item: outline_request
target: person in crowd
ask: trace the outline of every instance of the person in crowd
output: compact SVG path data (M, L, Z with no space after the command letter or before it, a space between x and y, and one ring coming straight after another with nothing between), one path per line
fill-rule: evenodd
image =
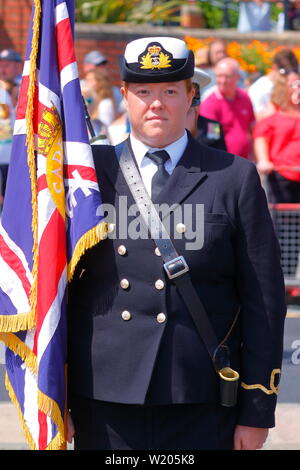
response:
M22 59L19 53L12 49L5 49L0 52L0 80L3 81L11 82L12 85L20 86L22 77L22 68L23 64Z
M258 78L248 89L248 93L252 103L255 115L257 121L263 118L266 112L268 113L268 106L273 88L274 84L274 79L277 75L277 72L281 70L285 73L292 72L298 72L298 61L296 56L290 48L283 48L275 54L272 60L272 66L270 72Z
M209 92L216 83L215 73L214 68L218 61L228 56L226 48L226 45L224 41L220 39L216 39L211 42L208 47L207 52L207 65L205 68L206 73L210 76L210 82L205 86L201 89L202 96ZM197 66L200 66L199 61L197 61ZM197 58L197 53L196 56Z
M127 138L130 131L130 122L129 122L127 110L126 111L124 100L121 105L121 114L112 123L108 128L108 136L109 142L113 145L117 145L123 141Z
M237 28L239 32L244 33L259 31L270 31L273 27L273 23L271 17L271 4L272 0L265 1L261 0L243 0L239 2L239 12L238 23ZM277 3L276 0L273 1ZM239 0L235 0L236 2Z
M210 80L209 75L199 68L195 67L193 79L192 79L195 92L190 109L187 114L187 118L186 127L191 133L197 141L205 145L220 149L226 151L226 147L222 125L217 121L199 115L199 108L201 100L201 90Z
M109 78L109 62L107 58L101 51L97 50L93 50L85 55L83 63L83 71L84 75L93 70L98 69L105 71ZM114 99L117 105L118 112L122 112L120 107L122 102L122 98L120 88L114 85L112 85ZM85 89L86 85L83 79L81 83L82 88Z
M291 0L289 7L288 18L289 29L299 31L300 29L300 1L295 0Z
M228 56L226 45L224 41L220 39L216 39L211 42L208 48L207 55L207 65L205 68L206 73L209 75L211 80L210 83L203 88L201 94L203 100L207 98L211 92L215 91L216 87L216 78L215 67L218 62ZM239 75L238 88L244 88L245 86L244 82L247 75L245 71L239 69ZM199 66L202 68L202 65Z
M254 449L261 448L274 421L274 416L283 349L283 326L285 314L285 291L278 244L257 170L252 162L217 149L201 145L186 130L186 117L193 99L194 54L181 39L166 37L146 37L131 41L126 47L121 68L122 90L130 123L130 136L119 146L92 146L95 167L105 211L112 213L107 218L107 237L85 253L78 264L68 294L69 341L68 354L68 385L70 410L68 435L69 441L75 433L75 450L149 450ZM153 211L153 205L158 208L166 231L161 226ZM231 389L230 395L220 394L220 383Z
M86 88L84 94L88 107L88 110L93 124L94 124L96 133L107 134L107 129L118 116L117 105L114 99L112 86L107 75L106 71L99 69L93 69L86 73L85 80Z
M251 133L254 125L255 119L251 102L246 92L237 86L239 79L239 64L233 58L226 58L219 61L215 66L216 78L217 81L216 88L207 98L202 101L199 110L200 115L210 119L213 119L221 123L223 128L227 150L229 152L247 158L251 158L252 152L252 138Z
M8 92L4 88L0 87L0 206L2 206L5 192L9 164L12 144L13 125L14 117L14 112L10 96Z
M194 51L195 61L195 66L202 69L203 71L205 68L205 72L206 70L211 68L208 59L208 51L209 51L208 47L203 47L199 48Z
M0 173L0 202L2 203L4 197L11 151L13 130L15 115L15 111L17 103L21 78L22 58L15 50L9 49L5 49L0 52Z
M254 132L254 146L257 163L257 168L260 173L267 176L268 196L269 202L274 203L300 203L300 197L300 84L300 75L294 72L284 73L277 72L273 80L274 85L271 97L271 103L273 107L273 111L271 115L259 121L256 125Z

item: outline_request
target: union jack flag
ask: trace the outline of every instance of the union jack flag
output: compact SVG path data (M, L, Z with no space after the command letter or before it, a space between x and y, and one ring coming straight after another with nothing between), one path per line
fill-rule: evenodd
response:
M28 42L14 132L11 160L0 229L0 339L6 343L6 386L13 402L17 406L25 434L31 448L38 450L65 448L66 377L66 355L67 333L66 307L67 287L77 263L84 251L102 239L105 229L99 208L101 201L87 131L73 43L74 27L74 0L34 0Z

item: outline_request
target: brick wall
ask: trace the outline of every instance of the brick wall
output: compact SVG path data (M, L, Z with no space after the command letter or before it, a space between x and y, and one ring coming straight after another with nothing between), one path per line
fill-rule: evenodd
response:
M28 28L31 13L32 1L30 0L0 0L0 49L9 48L14 48L23 55L25 54L27 40Z

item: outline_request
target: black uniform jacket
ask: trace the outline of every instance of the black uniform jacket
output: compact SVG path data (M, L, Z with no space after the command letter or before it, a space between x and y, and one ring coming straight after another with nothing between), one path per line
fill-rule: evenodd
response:
M151 237L134 239L126 237L126 227L139 227L134 215L127 214L127 210L134 202L116 159L113 146L93 146L94 159L103 203L115 206L116 216L114 229L105 240L86 252L79 265L69 291L70 340L69 345L69 386L71 392L105 401L129 404L210 403L218 402L218 378L207 352L188 312L174 284L166 278L161 257L154 252L156 247ZM239 423L250 426L269 427L274 426L274 414L282 355L283 327L285 312L285 294L278 243L275 236L265 197L255 166L245 159L201 145L189 135L187 148L156 203L179 204L186 219L173 221L174 213L170 212L170 231L178 252L184 256L189 266L192 279L220 341L224 338L238 309L241 308L240 319L229 339L231 351L231 366L239 371L241 379L239 390ZM176 227L181 222L188 226L192 219L194 231L202 225L196 217L198 204L204 205L204 243L202 249L189 249L185 232L180 240Z

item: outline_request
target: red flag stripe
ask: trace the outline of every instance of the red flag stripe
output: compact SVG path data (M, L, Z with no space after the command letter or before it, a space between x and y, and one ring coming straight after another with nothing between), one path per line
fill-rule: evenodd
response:
M25 269L20 259L11 249L6 243L1 234L0 236L0 255L3 259L8 265L17 275L21 282L28 298L29 298L30 294L31 285L27 277Z
M81 177L86 180L90 181L97 182L97 180L96 173L94 169L90 167L75 165L65 165L64 168L64 177L69 179L73 179L74 177L73 175L73 171L77 170Z
M74 49L73 44L73 40L71 28L69 18L67 18L62 20L57 24L56 29L56 33L58 48L58 62L60 71L66 66L76 61Z
M39 333L46 315L57 294L59 281L66 265L66 255L65 222L58 211L56 209L51 215L48 223L45 228L40 240L39 247L38 280L37 293L38 302L37 307L39 313L37 321L34 345L34 351L37 355L37 345Z
M40 176L37 181L37 186L38 192L39 192L47 188L48 188L48 186L46 176L45 174L44 174Z
M16 115L16 119L24 119L25 117L27 104L28 100L28 95L29 77L28 75L22 77L21 87L20 88L18 105Z
M39 431L38 442L39 440L39 449L41 450L45 450L47 446L48 424L47 426L47 416L42 411L38 410Z

